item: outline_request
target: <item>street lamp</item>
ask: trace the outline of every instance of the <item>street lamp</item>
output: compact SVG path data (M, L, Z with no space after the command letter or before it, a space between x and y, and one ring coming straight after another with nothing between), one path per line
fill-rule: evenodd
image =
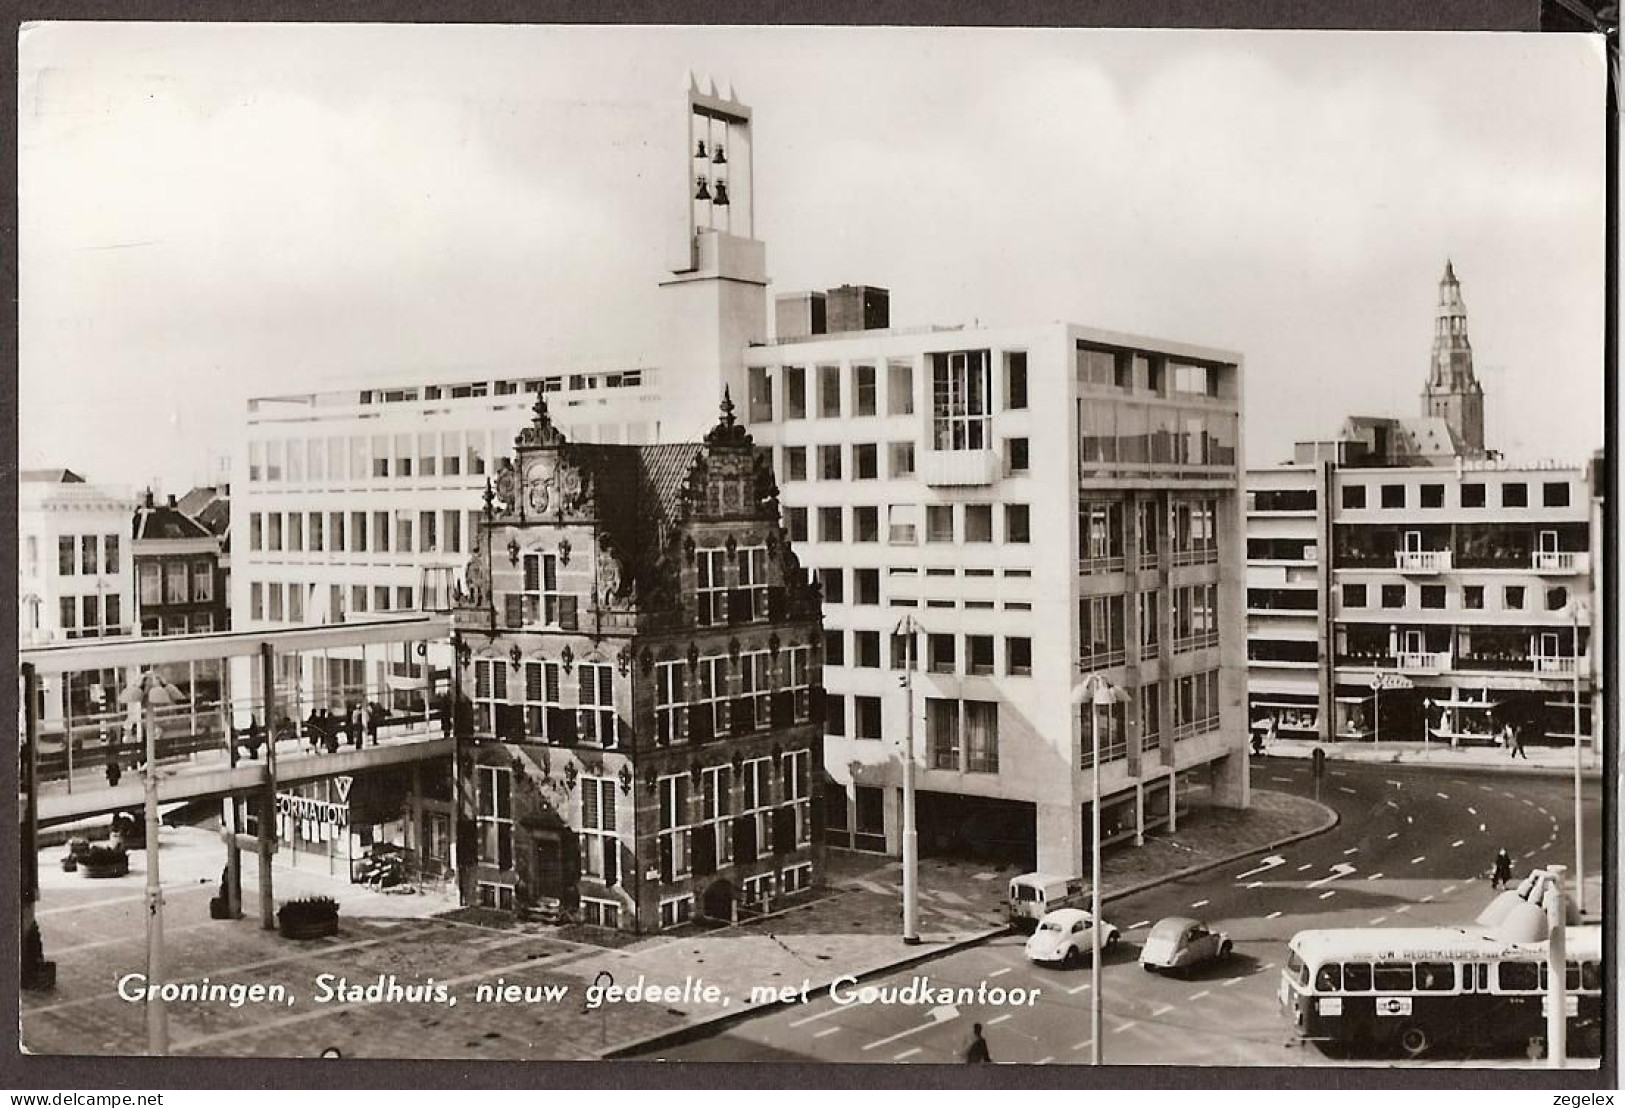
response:
M148 669L119 696L122 703L140 708L146 755L144 778L146 845L146 892L148 955L146 980L149 985L162 986L163 980L162 901L159 878L159 828L156 731L153 722L153 708L186 702L186 696L180 689L167 681L156 670ZM160 990L149 989L145 1003L149 1054L159 1057L168 1053L167 1018Z
M1090 723L1092 770L1091 884L1092 888L1091 917L1092 962L1091 969L1091 1065L1102 1065L1103 1004L1101 982L1102 931L1101 880L1101 800L1098 725L1100 710L1127 700L1127 695L1097 671L1087 675L1073 688L1071 698L1073 705L1090 704Z
M906 945L916 945L921 941L918 932L918 839L916 815L916 765L915 761L913 675L916 661L915 654L919 624L912 614L905 614L896 627L894 634L906 636L906 665L903 677L906 702L906 720L902 791L903 809L902 851L903 855L903 941Z
M1579 646L1579 629L1582 621L1589 621L1590 613L1588 605L1576 597L1566 607L1571 622L1573 666L1572 695L1573 740L1574 744L1573 775L1574 857L1575 905L1577 912L1583 915L1585 910L1583 852L1582 767L1582 749L1580 727L1580 686L1581 654Z

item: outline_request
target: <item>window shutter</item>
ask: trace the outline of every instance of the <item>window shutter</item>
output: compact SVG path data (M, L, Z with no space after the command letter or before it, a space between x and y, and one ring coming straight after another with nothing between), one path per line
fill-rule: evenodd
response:
M693 849L695 876L708 876L717 872L716 843L716 827L707 826L699 829L695 834Z
M787 594L784 586L770 586L767 590L767 618L773 622L781 622L787 618Z
M598 786L602 792L601 807L604 819L603 829L609 831L616 831L616 803L613 781L599 781Z
M492 694L495 699L502 700L507 699L507 670L506 663L499 661L492 661L490 665L493 682Z
M583 788L582 795L582 825L584 829L599 829L598 803L599 799L596 782L586 782L587 787Z
M743 588L732 588L727 591L728 625L734 625L749 622L751 615L751 603L750 590Z
M573 745L577 740L576 716L573 710L554 704L549 704L546 709L549 741L554 744Z
M675 880L674 859L674 853L675 835L662 835L659 840L659 857L660 879L664 882L669 882Z
M487 660L478 660L475 665L475 694L477 698L490 698L492 691L492 663Z
M540 568L541 558L536 555L526 555L524 559L524 591L529 592L537 592L542 590L540 582L541 576Z
M750 816L742 816L733 820L734 864L748 864L755 861L757 856L755 846L755 819Z
M558 663L546 663L545 677L546 681L546 694L545 699L548 703L555 704L561 701L561 679L562 669Z
M604 880L605 885L613 885L617 883L620 869L620 849L618 839L603 839L603 847L605 867Z
M563 595L558 598L559 608L559 627L563 630L574 631L578 629L578 618L577 614L578 598L572 595Z
M545 591L552 592L557 590L557 556L549 555L541 559L543 571L543 582Z
M507 627L516 628L523 626L524 616L523 595L515 593L504 594L505 622Z
M527 662L525 668L526 683L525 700L531 703L538 703L544 701L544 682L543 675L544 667L542 662Z
M792 854L796 848L795 837L795 813L793 807L785 806L774 810L772 824L773 850L776 855Z
M578 703L582 705L590 705L595 703L595 666L583 664L578 667Z

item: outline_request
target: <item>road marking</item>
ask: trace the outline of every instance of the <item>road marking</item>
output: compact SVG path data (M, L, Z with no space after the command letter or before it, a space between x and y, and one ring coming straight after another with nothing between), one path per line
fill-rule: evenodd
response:
M973 875L972 879L981 882L990 882L998 879L999 875L994 872L982 872Z
M829 1009L791 1022L788 1026L793 1028L837 1014L841 1011L841 1007L833 1007Z
M991 1019L986 1022L989 1027L1005 1021L1011 1018L1011 1013L1007 1012Z
M913 1035L959 1018L959 1014L956 1010L953 1015L941 1020L933 1018L924 1023L864 1045L861 1049L867 1051Z
M1493 788L1489 786L1482 784L1478 786L1481 791L1488 792L1494 792Z
M1478 814L1475 807L1469 806L1466 810L1472 815L1477 816Z
M1074 1051L1079 1051L1091 1045L1093 1041L1092 1037L1076 1044L1071 1049Z
M1313 863L1307 863L1297 867L1297 872L1303 872L1313 868Z
M1012 967L1003 967L988 974L988 978L997 977L1010 972L1011 972Z
M1382 916L1374 917L1370 922L1370 926L1376 926L1382 924L1389 918L1386 914Z
M1420 903L1430 903L1434 898L1434 894L1429 894L1420 898Z
M1485 833L1487 830L1487 826L1481 822L1478 829L1480 833Z
M1275 963L1271 962L1263 964L1260 968L1260 972L1265 972L1275 967Z
M1149 920L1142 920L1130 925L1130 930L1136 930L1143 927L1148 927L1152 921Z
M1411 906L1409 905L1400 905L1395 909L1396 913L1405 913L1409 911Z
M1150 1014L1152 1018L1159 1017L1173 1010L1175 1006L1168 1004L1163 1004L1152 1010Z
M1442 792L1436 792L1436 797L1440 799L1446 800L1450 799L1449 795Z
M1414 818L1410 815L1405 816L1407 824L1414 824Z
M1424 855L1412 859L1410 864L1415 865L1420 863L1426 860L1426 856Z
M1456 891L1459 886L1454 884L1446 886L1442 891L1442 894L1447 895Z
M1336 890L1328 890L1320 895L1319 899L1324 900L1336 895Z
M1451 847L1454 848L1458 848L1464 845L1465 840L1458 839L1452 842Z
M1066 990L1068 995L1074 995L1087 990L1091 987L1091 983L1086 982L1078 986Z
M1387 807L1394 810L1398 810L1399 806L1394 800L1389 800L1385 802Z
M1532 849L1523 852L1522 857L1527 859L1528 858L1533 857L1536 851Z
M1339 790L1344 793L1352 795L1356 794L1357 790L1351 787L1345 786L1339 786Z
M922 1048L916 1047L898 1054L894 1056L894 1061L900 1061L914 1055L922 1052Z
M1522 803L1529 807L1535 807L1534 802L1526 798L1522 798Z
M1389 779L1385 779L1387 784L1391 785L1396 788L1402 788L1402 782L1397 780Z
M1239 975L1222 982L1220 987L1227 988L1239 983L1245 979Z
M1374 881L1380 879L1384 876L1382 872L1378 872L1370 875L1366 879L1369 881Z
M1343 853L1344 857L1358 853L1359 849L1357 846L1346 849Z
M1274 782L1290 783L1293 778L1278 776L1273 776L1269 779Z
M1286 860L1282 857L1275 855L1271 855L1261 860L1261 864L1241 873L1235 875L1235 880L1241 880L1279 866L1286 864Z
M1396 831L1389 834L1386 838L1390 841L1398 838L1400 833Z
M1193 1001L1211 995L1211 989L1205 989L1193 995L1188 999L1193 1000Z
M1129 1020L1114 1029L1114 1034L1120 1034L1136 1026L1138 1021Z
M1261 887L1264 883L1260 880L1256 880L1252 882L1249 882L1245 887L1250 890Z
M1191 903L1191 908L1195 909L1203 907L1210 903L1210 901L1206 899Z
M1270 913L1266 917L1266 919L1275 919L1279 917L1283 914L1279 909Z
M838 1032L842 1029L838 1026L833 1026L818 1032L813 1035L814 1039L821 1038Z
M1329 875L1309 883L1307 888L1316 888L1328 884L1340 877L1351 876L1357 868L1347 863L1337 863L1330 867L1331 871Z
M1039 1060L1034 1064L1041 1065L1049 1064L1054 1061L1054 1056L1047 1056Z
M1509 798L1515 798L1514 794L1511 791L1503 789L1500 794Z

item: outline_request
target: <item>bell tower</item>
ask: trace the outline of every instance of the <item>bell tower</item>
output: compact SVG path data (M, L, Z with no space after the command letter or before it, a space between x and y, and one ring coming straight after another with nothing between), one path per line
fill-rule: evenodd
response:
M726 387L735 395L745 395L745 348L767 339L767 283L765 245L754 237L753 114L726 85L720 93L713 81L703 89L690 73L683 102L685 118L675 132L682 137L681 174L673 179L669 205L675 241L672 275L662 282L667 317L660 359L662 366L661 441L699 441L715 422L713 399Z
M1422 416L1446 419L1466 457L1480 457L1485 455L1483 390L1474 373L1472 349L1469 341L1466 309L1452 264L1449 259L1440 282L1430 370L1422 396Z

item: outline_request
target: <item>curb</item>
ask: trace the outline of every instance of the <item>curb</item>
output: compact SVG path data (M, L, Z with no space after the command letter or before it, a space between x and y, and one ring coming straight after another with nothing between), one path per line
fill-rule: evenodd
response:
M1417 759L1408 759L1399 754L1375 757L1345 757L1329 750L1327 760L1345 765L1370 765L1388 767L1398 766L1456 772L1480 773L1498 776L1523 777L1559 777L1572 778L1572 767L1539 765L1519 766L1515 763L1503 766L1477 762L1455 764ZM1310 762L1310 755L1274 754L1265 757L1286 761L1299 762ZM1604 776L1600 769L1582 767L1582 779L1600 782ZM1254 767L1269 765L1267 761L1250 763Z
M619 1058L631 1053L679 1045L709 1036L721 1028L801 1001L797 1000L777 1000L722 1013L644 1038L624 1041L595 1053L601 1059ZM1330 806L1304 798L1298 798L1321 807L1327 816L1317 827L1215 859L1206 861L1120 889L1102 893L1103 904L1246 858L1261 851L1271 851L1325 833L1340 824L1340 814ZM980 944L992 938L1010 933L1009 926L1000 926L971 934L905 957L869 966L859 972L837 975L859 982L884 973L906 968ZM815 986L814 991L825 991L838 978L832 978Z

